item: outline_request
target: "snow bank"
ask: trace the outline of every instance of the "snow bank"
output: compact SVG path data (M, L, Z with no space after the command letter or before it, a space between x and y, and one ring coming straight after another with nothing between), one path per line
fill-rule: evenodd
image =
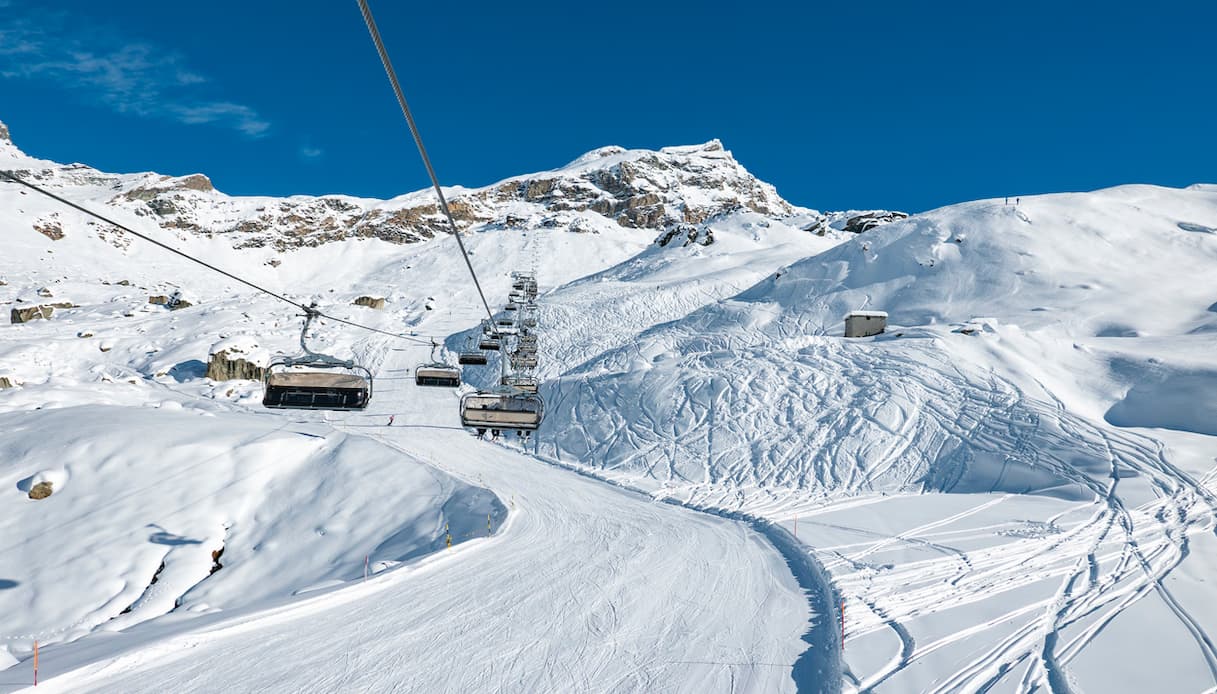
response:
M224 414L188 407L154 409L105 406L80 406L47 411L0 413L0 490L0 573L7 587L0 591L0 652L26 657L34 638L44 645L77 638L96 629L115 630L176 610L185 613L243 608L286 597L307 586L362 577L365 556L375 565L392 564L444 546L443 527L485 527L487 513L502 507L492 494L460 482L369 439L340 434L322 425L294 425L281 419ZM49 480L55 485L53 495L35 502L25 494L36 483Z

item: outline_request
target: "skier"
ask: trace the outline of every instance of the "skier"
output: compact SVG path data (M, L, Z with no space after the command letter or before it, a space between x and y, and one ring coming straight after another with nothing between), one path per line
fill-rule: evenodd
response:
M396 415L390 415L387 426L392 426L394 422L395 416Z

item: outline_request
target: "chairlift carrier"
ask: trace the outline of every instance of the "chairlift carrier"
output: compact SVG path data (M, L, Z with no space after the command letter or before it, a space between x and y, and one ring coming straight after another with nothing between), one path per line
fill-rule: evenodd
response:
M517 388L502 387L492 390L466 394L461 400L461 418L463 426L476 429L481 433L487 430L495 431L510 430L529 432L536 430L542 421L544 413L544 403L540 396L534 393L526 393Z
M263 406L267 408L329 410L347 411L365 409L372 397L373 377L369 370L351 360L342 360L310 350L306 342L306 336L312 320L320 314L312 306L306 310L300 341L303 355L295 357L284 356L275 359L268 365L265 376ZM330 373L330 369L343 369L350 373ZM305 367L305 370L293 371L295 367Z
M445 387L454 388L461 386L461 373L460 369L435 358L435 351L438 346L433 340L431 356L432 361L418 366L415 371L415 377L416 385L421 386Z

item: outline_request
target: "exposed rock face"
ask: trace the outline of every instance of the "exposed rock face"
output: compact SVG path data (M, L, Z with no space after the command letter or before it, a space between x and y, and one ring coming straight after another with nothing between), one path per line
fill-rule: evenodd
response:
M11 377L5 376L0 376L0 389L15 388L17 384L15 382Z
M250 336L239 336L225 339L213 345L209 351L208 367L205 376L215 381L234 380L264 380L270 355Z
M802 213L781 198L773 187L755 178L716 140L704 144L651 151L606 147L592 151L559 169L509 179L478 189L453 188L446 192L457 230L550 228L604 233L606 220L622 227L663 232L681 224L704 225L716 217L736 211L751 211L776 219ZM432 192L423 190L386 201L337 196L274 198L232 197L217 191L204 174L173 177L152 173L123 176L102 173L81 164L18 171L21 176L63 189L79 186L114 191L106 204L144 218L176 233L222 238L235 248L264 247L284 251L354 238L374 239L399 244L418 242L452 231ZM122 249L131 243L128 236L96 224L96 236ZM48 227L39 231L51 237L66 230Z
M15 324L28 322L39 319L50 319L54 312L54 307L49 305L39 305L26 308L13 308L11 311L11 323Z
M881 225L907 218L909 214L896 211L878 211L852 217L848 219L844 227L844 231L855 233L862 233Z
M364 306L375 309L383 309L385 305L386 301L384 297L360 296L352 302L355 305Z
M205 377L218 381L231 380L262 380L265 375L265 367L247 361L241 353L230 353L226 350L210 355Z
M0 122L0 141L11 141L10 133L8 128L4 123Z

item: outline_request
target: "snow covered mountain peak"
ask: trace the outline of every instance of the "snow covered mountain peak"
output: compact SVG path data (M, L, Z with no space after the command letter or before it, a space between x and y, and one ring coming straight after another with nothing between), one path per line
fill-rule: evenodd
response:
M717 139L702 144L650 150L608 146L592 150L562 168L509 178L488 186L476 188L452 187L447 192L453 216L462 231L560 229L578 233L609 233L624 228L704 237L705 226L734 212L750 212L803 227L807 221L823 218L817 212L792 206L769 184L761 181L742 167ZM422 190L385 201L345 196L233 197L216 190L207 175L165 176L157 173L107 174L81 164L64 165L28 157L5 140L0 141L0 164L65 192L71 198L121 210L171 231L225 240L234 248L268 247L280 252L354 238L374 238L393 243L412 243L448 233L447 222L430 191ZM62 221L65 235L88 222L70 215Z

